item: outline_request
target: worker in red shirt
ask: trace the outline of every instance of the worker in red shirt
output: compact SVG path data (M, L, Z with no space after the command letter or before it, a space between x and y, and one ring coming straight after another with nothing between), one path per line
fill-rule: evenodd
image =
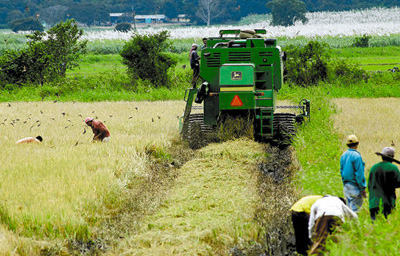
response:
M97 141L108 142L110 139L110 132L102 122L98 120L94 120L93 118L89 117L85 119L85 123L90 127L91 127L94 134L93 141Z

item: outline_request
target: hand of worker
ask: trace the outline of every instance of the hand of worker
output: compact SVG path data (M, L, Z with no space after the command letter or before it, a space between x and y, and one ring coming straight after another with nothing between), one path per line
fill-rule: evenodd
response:
M362 197L365 198L367 197L366 191L365 190L361 192Z

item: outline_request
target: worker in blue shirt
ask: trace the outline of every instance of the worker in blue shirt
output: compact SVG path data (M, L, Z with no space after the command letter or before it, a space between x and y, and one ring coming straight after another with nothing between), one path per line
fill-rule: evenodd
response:
M365 164L362 159L361 154L357 150L359 143L358 138L354 135L349 135L346 143L349 148L346 152L343 153L340 159L340 169L342 180L344 187L344 194L348 202L349 207L356 213L362 206L363 200L366 196L366 181L364 173Z

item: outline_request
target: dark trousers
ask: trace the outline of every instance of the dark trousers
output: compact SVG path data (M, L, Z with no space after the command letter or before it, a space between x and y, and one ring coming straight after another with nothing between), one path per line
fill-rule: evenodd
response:
M331 216L327 215L329 216L323 216L317 219L314 226L313 234L312 238L313 240L313 244L310 250L310 254L313 255L323 255L324 253L325 247L325 243L328 236L328 235L332 234L336 227L342 224L342 220L336 216Z
M192 66L193 72L192 84L193 88L196 88L196 84L199 76L200 68L199 66L194 66L193 68Z
M299 254L303 255L307 255L307 251L309 248L311 244L311 240L309 239L308 228L309 214L308 214L304 212L298 212L292 211L292 221L295 235L296 245L296 250Z
M391 205L384 204L383 207L383 213L385 217L386 219L387 217L391 212L393 208ZM376 219L376 215L379 213L380 209L381 208L377 207L375 208L371 208L370 211L370 216L372 220L375 220Z

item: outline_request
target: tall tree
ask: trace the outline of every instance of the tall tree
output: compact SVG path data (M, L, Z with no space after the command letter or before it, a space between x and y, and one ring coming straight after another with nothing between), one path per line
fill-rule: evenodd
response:
M40 12L40 18L50 25L53 25L59 22L64 20L66 17L67 12L69 8L65 6L59 5L54 5L56 6L52 6L45 8L43 8Z
M196 14L201 20L207 24L207 26L210 26L211 22L211 20L216 18L222 15L224 11L221 0L199 0L199 5Z
M266 6L271 9L272 17L273 17L272 22L273 25L291 26L298 20L304 23L307 21L305 14L307 11L305 3L300 0L271 0Z
M68 13L70 17L75 19L80 22L89 25L98 25L103 22L107 22L109 19L109 12L104 4L97 4L91 3L85 2L87 3L76 4L72 5L68 11Z

